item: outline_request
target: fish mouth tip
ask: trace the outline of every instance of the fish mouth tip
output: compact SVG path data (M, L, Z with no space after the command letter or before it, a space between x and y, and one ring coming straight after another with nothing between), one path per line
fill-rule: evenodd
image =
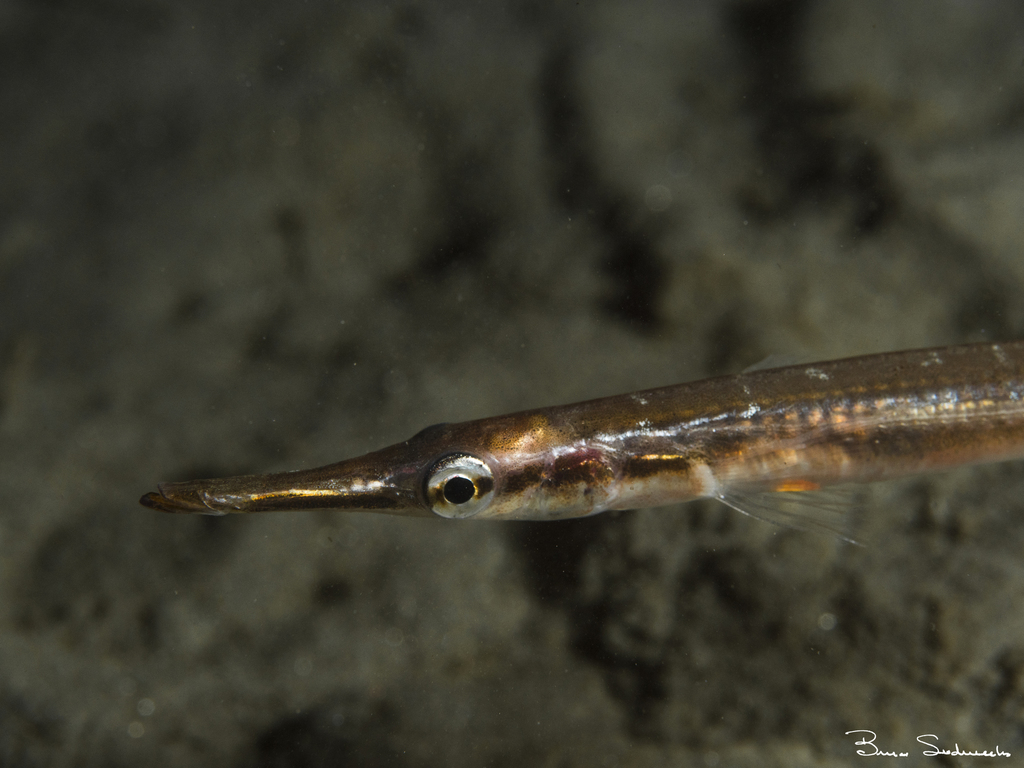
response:
M139 501L142 506L163 512L172 513L188 513L197 511L178 502L173 501L161 493L150 492L143 495Z
M153 509L163 510L164 508L163 497L158 494L153 492L145 493L139 500L139 503L143 506Z

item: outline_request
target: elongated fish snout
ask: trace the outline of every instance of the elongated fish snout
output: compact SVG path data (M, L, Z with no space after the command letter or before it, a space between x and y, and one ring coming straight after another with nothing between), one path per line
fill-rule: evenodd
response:
M221 515L227 514L298 509L357 509L403 515L430 515L421 495L419 463L395 461L394 448L320 468L267 475L251 475L158 484L158 490L141 496L140 503L148 508L170 513Z

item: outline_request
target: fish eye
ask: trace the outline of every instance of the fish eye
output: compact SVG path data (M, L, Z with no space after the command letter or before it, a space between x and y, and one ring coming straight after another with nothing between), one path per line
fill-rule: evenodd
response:
M425 484L425 495L431 510L436 514L443 517L460 519L474 516L488 505L493 495L493 473L483 461L469 454L452 454L437 461L428 473Z

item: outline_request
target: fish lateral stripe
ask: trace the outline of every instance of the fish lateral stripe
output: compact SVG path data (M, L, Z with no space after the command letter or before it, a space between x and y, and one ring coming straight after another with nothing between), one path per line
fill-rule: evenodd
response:
M818 483L812 481L795 479L781 482L777 484L770 489L774 492L803 492L820 490L822 486Z

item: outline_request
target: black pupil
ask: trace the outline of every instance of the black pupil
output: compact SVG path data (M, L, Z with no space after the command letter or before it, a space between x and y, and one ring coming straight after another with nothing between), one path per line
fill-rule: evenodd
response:
M444 499L453 504L462 504L468 502L475 494L475 485L470 479L460 476L454 476L445 483L443 490Z

